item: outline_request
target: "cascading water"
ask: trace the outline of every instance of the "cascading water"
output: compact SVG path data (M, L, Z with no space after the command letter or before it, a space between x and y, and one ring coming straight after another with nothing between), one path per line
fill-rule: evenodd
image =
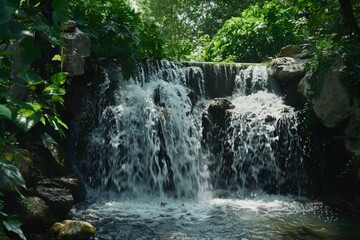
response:
M73 122L74 144L79 150L75 155L76 166L88 187L88 201L72 210L73 217L88 220L94 224L98 232L97 239L315 239L307 232L314 229L339 227L336 216L323 204L298 197L303 191L302 187L306 182L302 143L297 130L298 124L295 110L284 103L273 80L269 79L263 66L228 65L223 69L218 64L211 70L217 77L213 79L213 86L206 83L208 65L186 63L182 66L166 61L147 63L140 67L136 79L124 80L120 71L105 69L104 82L94 87L95 93L85 98L82 111L88 115ZM296 197L268 194L293 193ZM218 92L212 87L228 87ZM224 86L221 77L226 78Z

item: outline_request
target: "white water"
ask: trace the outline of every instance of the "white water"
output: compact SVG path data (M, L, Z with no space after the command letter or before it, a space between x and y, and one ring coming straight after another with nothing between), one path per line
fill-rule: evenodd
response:
M188 67L184 69L167 61L140 67L138 78L118 84L114 91L114 100L106 104L105 98L110 88L108 74L100 89L101 107L97 125L87 134L87 144L83 157L78 163L79 169L88 185L88 200L71 211L73 217L91 222L97 229L97 239L275 239L317 239L316 233L320 231L332 239L340 239L343 227L341 222L333 211L320 203L297 197L267 194L263 191L279 193L282 188L300 193L303 177L302 153L294 109L285 105L281 97L276 94L276 88L270 85L263 67L237 68L235 95L227 97L235 107L227 112L231 114L226 124L225 145L230 146L231 165L223 159L224 152L213 153L210 148L203 146L202 115L211 101L205 98L206 94L201 69ZM187 88L189 74L198 79L197 90ZM227 190L217 189L219 178L225 179ZM189 94L196 91L199 101L194 101ZM209 162L216 167L209 170ZM225 171L221 170L227 165L231 168Z

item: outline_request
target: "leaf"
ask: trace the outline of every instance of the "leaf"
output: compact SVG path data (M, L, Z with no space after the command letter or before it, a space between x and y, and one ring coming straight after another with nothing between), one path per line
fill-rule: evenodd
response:
M11 164L3 162L4 161L0 159L0 175L1 179L0 184L1 188L4 188L9 185L19 186L26 189L25 182L17 167Z
M57 73L51 76L50 81L54 84L59 86L65 83L66 82L66 78L68 74L69 73L64 72L61 72Z
M26 65L32 63L35 59L39 59L40 57L40 50L36 44L34 42L34 38L29 36L22 39L20 45L22 48L22 50L20 54L22 60L25 66Z
M64 132L63 127L66 129L68 128L66 124L61 121L58 117L54 117L46 114L45 116L47 119L50 125L51 126L52 126L54 130L58 132L61 137L65 137L66 136Z
M0 118L1 120L1 116L6 118L10 120L11 120L12 116L11 110L6 106L1 104L0 105Z
M62 96L56 95L52 95L51 97L51 101L55 103L58 102L62 104L64 103L64 98Z
M53 21L58 24L61 22L64 22L68 20L69 18L69 13L67 9L68 5L68 3L67 1L59 0L53 0L52 3L53 12L52 15Z
M66 92L64 88L58 87L60 86L52 84L48 86L43 90L43 94L48 95L65 95Z
M7 0L0 0L0 25L8 22L12 19L11 16L16 10L19 6L19 0L13 0L15 1Z
M25 132L27 132L39 122L42 116L43 115L41 111L37 110L24 108L20 108L12 114L12 120L17 127L18 127Z
M14 217L11 217L5 221L3 221L4 227L9 231L16 233L21 239L26 240L26 238L21 229L21 223L18 219Z
M51 30L51 29L48 22L44 17L44 16L37 15L32 18L36 21L35 22L32 27L33 29L33 30L41 32L45 34L50 34Z
M25 36L31 34L29 30L27 29L25 25L16 21L10 21L8 25L9 33L9 37L13 39L20 39Z
M62 164L62 159L58 150L58 143L49 135L50 134L44 133L41 137L44 145L50 152L54 158L57 162L58 164Z
M52 59L52 61L60 61L61 62L62 61L62 57L58 54L54 55L54 57Z
M30 85L37 85L41 84L45 82L40 76L33 71L23 71L18 74L18 77L22 80L26 82Z

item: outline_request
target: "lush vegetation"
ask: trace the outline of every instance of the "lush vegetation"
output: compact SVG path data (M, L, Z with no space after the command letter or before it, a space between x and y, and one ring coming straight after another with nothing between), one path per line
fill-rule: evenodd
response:
M102 0L65 1L59 0L0 0L0 150L0 238L4 239L7 234L15 234L22 239L26 239L20 228L21 222L8 209L15 197L20 203L23 197L21 191L27 187L18 169L19 162L16 154L23 148L34 150L33 141L41 141L44 148L49 150L57 164L62 165L64 160L57 148L60 141L66 137L67 124L63 122L60 112L64 105L64 97L66 93L67 75L63 68L63 63L66 58L63 54L64 42L62 41L64 32L64 22L71 20L76 22L82 30L88 34L92 41L92 55L94 59L105 57L119 60L128 76L134 73L136 66L140 60L153 57L162 57L162 42L158 35L158 29L150 22L146 22L126 4L125 0L106 1Z
M50 60L58 60L62 58L55 53L44 66L41 57L43 44L61 47L61 23L68 18L65 1L53 1L50 6L41 1L12 1L2 0L0 6L0 26L2 30L0 34L0 118L0 191L0 237L5 235L5 230L17 234L20 238L25 239L20 227L21 223L17 220L16 216L6 213L8 206L7 195L21 199L22 195L19 190L25 188L25 183L17 167L16 153L20 145L18 136L27 134L37 126L42 125L41 130L38 137L42 139L43 143L54 155L56 160L61 161L54 150L57 144L54 138L64 138L67 126L61 119L58 107L64 104L65 84L67 74L58 67L62 64ZM48 11L48 7L52 7L52 12ZM57 132L58 136L53 135Z
M299 34L296 34L301 30L300 21L289 21L296 11L296 10L285 5L281 5L276 2L267 2L263 5L257 4L252 6L243 11L239 17L233 17L227 21L211 40L205 49L203 57L205 61L231 61L254 62L259 62L269 57L275 56L283 46L295 43Z
M247 0L243 1L233 0L137 0L140 12L135 12L126 0L0 0L0 202L0 239L11 231L24 239L18 219L7 211L6 193L22 199L21 190L26 187L17 167L16 153L19 148L28 148L31 142L25 140L30 137L39 139L45 149L49 149L58 165L63 164L63 158L55 151L61 139L66 138L67 124L62 120L60 112L64 105L64 97L68 80L67 74L63 68L64 56L62 50L65 46L62 40L64 32L64 22L71 20L77 23L78 27L90 37L92 42L91 57L95 60L102 58L109 58L119 60L127 77L134 73L139 61L149 58L164 58L212 61L241 61L252 62L263 61L277 54L284 45L294 43L308 43L312 48L313 58L311 67L313 71L321 71L318 66L325 66L323 53L343 60L345 64L342 70L345 85L350 87L355 94L359 94L360 67L357 62L360 54L360 2L348 0L324 0L320 1L304 0L273 0L261 1ZM315 95L320 86L315 83L312 87ZM358 108L353 108L354 115L359 112Z
M265 1L259 1L247 0L243 1L231 0L226 1L222 0L181 0L177 1L165 0L138 0L137 2L141 11L147 20L154 21L161 29L160 35L164 41L164 50L167 57L178 59L193 59L198 57L199 48L220 29L227 20L235 16L239 16L241 12L255 2L260 3Z
M79 24L79 28L86 33L91 38L93 55L97 57L105 57L119 60L123 67L124 73L128 76L133 73L139 61L148 58L159 58L163 57L162 42L158 34L159 30L152 21L144 21L139 13L134 12L124 0L114 0L110 1L102 0L81 0L70 2L72 19Z

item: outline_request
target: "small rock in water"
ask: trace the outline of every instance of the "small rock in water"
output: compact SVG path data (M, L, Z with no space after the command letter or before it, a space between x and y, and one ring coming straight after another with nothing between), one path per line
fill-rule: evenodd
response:
M65 240L70 240L91 239L94 235L95 237L95 228L89 223L84 221L70 220L63 220L65 221L55 223L52 227L51 229L54 234L58 239Z
M268 115L265 117L265 123L272 123L276 121L276 118L274 116Z

